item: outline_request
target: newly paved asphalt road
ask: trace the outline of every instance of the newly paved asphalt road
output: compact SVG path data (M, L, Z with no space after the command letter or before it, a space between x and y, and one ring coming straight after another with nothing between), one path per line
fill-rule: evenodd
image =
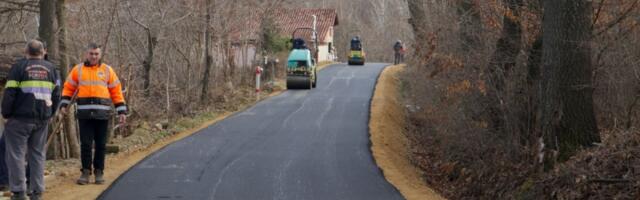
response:
M321 71L317 88L313 90L289 90L278 96L268 99L245 111L232 116L189 137L168 146L151 155L124 174L106 191L99 198L112 200L135 199L186 199L190 200L213 199L289 199L293 200L312 199L324 200L345 199L382 200L403 199L399 192L385 180L380 170L376 165L371 154L368 127L370 102L377 78L385 64L368 64L364 66L333 65Z

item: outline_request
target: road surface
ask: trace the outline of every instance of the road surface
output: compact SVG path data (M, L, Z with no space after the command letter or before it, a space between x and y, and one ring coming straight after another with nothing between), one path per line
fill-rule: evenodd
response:
M309 199L328 200L341 199L390 200L403 198L395 188L385 180L382 173L375 163L371 154L368 127L370 102L377 78L385 64L368 64L364 66L349 66L340 64L329 66L320 72L318 88L311 90L289 90L280 95L261 102L249 109L232 116L189 137L168 146L151 155L133 167L119 178L98 199L118 200L123 199L224 199L290 199L294 200Z

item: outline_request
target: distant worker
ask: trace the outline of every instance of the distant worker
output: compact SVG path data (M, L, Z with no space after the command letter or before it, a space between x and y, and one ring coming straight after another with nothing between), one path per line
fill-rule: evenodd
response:
M26 59L20 61L11 67L2 100L2 115L7 120L3 136L5 141L6 148L5 157L9 178L9 188L13 195L11 199L26 200L28 192L32 200L39 199L45 190L44 179L44 170L46 155L46 145L49 119L54 116L60 102L60 82L58 73L52 63L44 60L45 48L42 42L35 40L30 40L25 48ZM27 188L25 160L29 165L29 186Z
M359 36L354 36L356 37L352 38L351 43L351 50L358 50L356 51L362 50L361 40Z
M404 62L404 55L406 50L405 49L404 45L403 45L401 40L397 40L397 41L394 46L394 64L396 64L396 65L401 63Z
M300 38L295 38L294 40L293 38L293 43L292 48L295 49L308 49L308 47L307 47L305 42L304 39Z
M81 185L88 184L92 169L95 176L95 184L104 184L105 155L109 121L113 110L111 106L115 106L118 116L119 123L122 125L126 122L126 115L127 109L122 91L122 86L114 70L109 66L101 62L101 49L98 45L91 43L86 47L85 62L77 65L70 71L65 83L62 95L61 112L66 113L73 96L77 97L77 111L76 115L78 120L81 144L81 153L82 173L77 183ZM95 142L95 152L92 156L92 148Z

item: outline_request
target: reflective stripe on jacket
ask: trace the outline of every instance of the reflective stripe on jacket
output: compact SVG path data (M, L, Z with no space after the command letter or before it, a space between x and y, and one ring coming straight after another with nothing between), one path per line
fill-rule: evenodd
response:
M53 64L45 60L39 59L22 59L12 66L8 75L3 96L2 105L2 114L4 118L16 118L27 119L46 120L54 116L58 107L60 100L60 84L59 75Z
M83 64L75 65L70 72L65 82L62 94L62 106L67 106L71 101L72 96L77 92L78 118L83 119L109 119L112 111L112 105L114 105L118 114L125 114L127 110L124 97L122 93L122 86L116 74L110 66L103 64L92 66L87 66Z

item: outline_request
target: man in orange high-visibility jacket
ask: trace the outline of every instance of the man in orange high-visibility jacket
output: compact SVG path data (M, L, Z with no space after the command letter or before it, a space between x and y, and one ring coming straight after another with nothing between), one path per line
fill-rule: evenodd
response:
M65 82L62 94L61 108L61 112L66 113L67 107L71 102L72 96L76 95L77 109L77 115L80 130L82 173L81 177L77 180L77 184L84 185L88 184L91 173L92 165L95 176L95 184L104 184L103 172L104 168L108 123L113 110L111 106L114 106L118 114L120 124L126 123L126 115L127 109L120 82L114 70L109 66L100 62L101 58L101 48L97 45L92 43L87 46L86 53L86 61L82 64L76 65L70 72ZM92 157L92 146L95 141L95 153Z

